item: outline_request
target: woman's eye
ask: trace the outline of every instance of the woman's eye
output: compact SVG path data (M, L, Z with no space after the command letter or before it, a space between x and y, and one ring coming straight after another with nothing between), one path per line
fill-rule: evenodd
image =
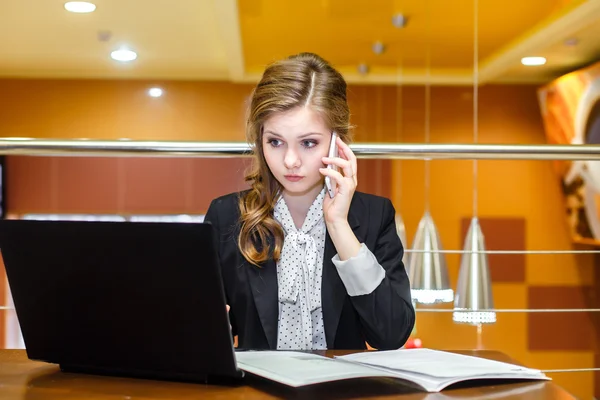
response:
M305 140L303 141L302 142L302 146L307 148L311 148L316 146L317 144L317 142L313 140Z
M280 145L282 144L281 140L275 139L269 139L268 142L271 146L276 147L282 146Z

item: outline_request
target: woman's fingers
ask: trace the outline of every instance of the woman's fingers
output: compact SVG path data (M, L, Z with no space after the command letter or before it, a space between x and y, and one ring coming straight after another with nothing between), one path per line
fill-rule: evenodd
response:
M353 171L351 162L347 160L340 158L335 158L323 157L322 161L323 161L324 164L329 164L334 165L340 168L344 175L344 176L348 177L352 177L354 175L354 171Z
M356 187L354 179L348 177L344 177L341 173L332 169L324 168L320 168L321 175L328 176L332 179L334 179L337 184L338 190L341 193L347 194L352 192Z
M338 146L338 153L340 154L341 158L348 160L351 164L354 175L356 175L357 169L357 159L355 155L347 144L345 143L338 137L337 142L336 142Z

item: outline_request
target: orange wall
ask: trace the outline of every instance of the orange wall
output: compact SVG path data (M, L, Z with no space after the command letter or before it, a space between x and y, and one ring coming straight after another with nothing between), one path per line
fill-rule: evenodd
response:
M251 86L217 83L165 82L166 96L160 99L146 97L144 91L151 83L140 81L58 81L0 80L5 94L0 101L0 121L4 136L68 138L117 138L183 140L243 140L244 102L251 90ZM37 212L203 212L212 197L243 186L240 176L244 163L233 159L120 159L9 157L8 206L12 213ZM572 249L564 219L561 191L549 161L479 161L478 166L478 214L481 218L524 221L524 239L527 249ZM576 349L567 342L544 350L536 346L539 338L530 336L543 321L522 313L499 314L496 325L483 327L482 335L478 338L476 328L452 323L450 313L418 313L417 332L427 347L449 349L482 347L501 350L518 360L534 367L545 369L595 366L593 348ZM423 142L425 125L425 88L419 87L351 86L349 92L353 122L357 127L355 141L384 142ZM495 306L499 308L529 308L535 299L543 306L545 299L572 289L576 295L589 289L594 283L594 260L587 257L527 255L521 280L494 282ZM487 86L480 89L479 108L479 143L545 143L534 86ZM461 232L463 220L472 216L473 166L471 161L436 161L431 162L431 188L428 201L445 249L461 249L463 237ZM362 190L389 196L404 219L410 243L423 212L425 202L423 161L361 160L359 180ZM434 87L431 92L431 142L473 142L472 88ZM593 373L553 375L555 380L580 398L590 398L594 390ZM565 323L543 327L546 333L563 338L570 333L569 315L559 315ZM584 316L582 334L585 344L600 336L589 321L592 316ZM459 261L458 255L447 255L451 279L455 287ZM483 232L488 237L497 237L499 232ZM511 268L511 263L494 267Z
M0 79L0 87L5 94L0 101L0 122L2 136L7 137L116 139L120 138L180 140L243 140L244 102L251 90L251 86L206 82L152 82L138 81L12 80ZM167 91L163 98L155 99L146 95L146 89L158 83Z

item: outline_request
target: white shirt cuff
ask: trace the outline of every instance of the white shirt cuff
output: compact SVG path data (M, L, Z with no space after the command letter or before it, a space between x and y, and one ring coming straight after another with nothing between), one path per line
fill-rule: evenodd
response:
M356 256L344 261L340 260L337 254L332 258L332 262L336 267L340 277L346 288L349 296L358 296L372 293L379 285L385 276L385 270L378 262L373 253L368 249L364 243L361 243L361 248Z

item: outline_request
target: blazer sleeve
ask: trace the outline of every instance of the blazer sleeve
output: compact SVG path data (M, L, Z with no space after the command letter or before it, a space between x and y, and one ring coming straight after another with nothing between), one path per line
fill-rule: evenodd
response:
M385 271L385 276L373 292L358 296L351 296L350 298L360 318L367 342L374 348L382 350L396 349L402 347L412 332L415 322L415 313L412 303L409 280L402 261L404 250L396 231L395 222L395 210L390 200L385 198L382 222L376 241L375 248L371 250Z
M224 270L221 264L221 256L222 242L227 239L223 237L223 231L219 223L219 209L224 207L222 199L214 199L211 203L204 219L204 223L210 223L215 229L215 235L214 239L217 250L221 272L223 275ZM230 307L229 318L232 330L232 336L237 336L237 327L235 323L234 312ZM227 291L225 291L226 301L228 305L231 305Z

